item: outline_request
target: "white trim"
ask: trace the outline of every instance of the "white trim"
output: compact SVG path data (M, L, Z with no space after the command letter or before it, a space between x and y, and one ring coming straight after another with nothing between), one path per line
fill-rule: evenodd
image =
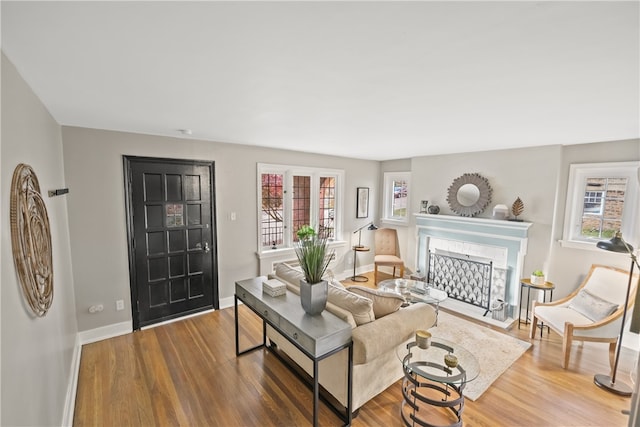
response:
M71 368L70 366L69 382L67 387L67 391L65 399L65 404L63 412L62 425L65 426L72 426L74 417L75 406L80 365L82 348L80 340L80 336L79 332L76 336L73 350Z
M608 239L594 239L580 238L580 230L582 213L584 204L584 186L587 178L597 176L609 178L623 177L628 179L622 217L622 232L626 240L632 244L637 244L639 226L636 218L640 203L638 196L638 171L640 167L640 161L632 161L630 162L588 163L580 164L571 164L569 170L569 177L567 188L563 233L561 245L565 247L590 250L595 248L595 244L599 241Z
M414 216L429 219L436 220L440 222L465 223L477 223L485 226L494 227L502 229L508 229L521 230L530 228L533 223L521 221L516 221L500 220L485 218L466 217L449 215L440 215L419 213L415 213Z
M398 172L385 172L383 176L384 185L383 186L383 213L381 221L402 225L406 225L409 221L411 201L411 171L400 171ZM407 192L406 203L406 211L404 217L394 217L392 214L394 197L392 181L406 181L406 188Z
M273 272L276 264L284 262L298 262L294 248L278 248L280 249L265 250L261 252L256 252L256 255L259 260L260 269L259 270L259 274L263 276ZM336 263L343 256L343 248L346 248L347 242L343 240L328 241L328 247L332 249L336 250L336 257L330 264L329 268L335 268Z
M131 320L126 322L123 322L109 325L85 331L79 332L79 340L81 345L87 344L118 336L133 332Z
M232 307L234 306L234 297L232 296L233 297L228 297L220 299L219 302L220 310ZM243 302L239 301L239 305Z
M293 237L290 232L293 218L291 214L293 191L293 176L309 176L311 180L311 195L319 194L320 177L334 177L336 182L335 190L334 223L334 239L341 240L343 235L344 212L345 174L344 170L338 169L262 163L257 163L257 171L256 175L257 181L256 189L257 197L257 253L274 251L270 247L262 246L262 174L277 174L283 176L283 224L284 228L283 235L283 243L276 249L293 249ZM311 196L310 201L310 225L315 228L319 221L318 215L319 197Z

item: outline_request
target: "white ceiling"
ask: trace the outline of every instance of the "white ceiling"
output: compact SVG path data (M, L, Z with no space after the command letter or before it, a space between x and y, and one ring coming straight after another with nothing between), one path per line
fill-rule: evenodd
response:
M587 143L640 137L640 34L638 1L626 2L174 2L2 2L2 49L60 124L182 137L178 129L192 129L191 138L283 148L367 159L381 160L426 155L542 145Z

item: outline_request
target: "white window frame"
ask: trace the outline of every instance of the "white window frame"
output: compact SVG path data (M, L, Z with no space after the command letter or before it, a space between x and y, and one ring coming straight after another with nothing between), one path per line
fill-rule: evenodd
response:
M409 220L409 210L411 205L410 201L411 197L411 172L384 172L384 191L383 204L384 202L383 211L383 221L398 224L407 224ZM393 204L394 200L393 185L393 181L403 180L407 182L407 209L404 217L396 216L393 215Z
M330 240L340 241L342 236L344 170L304 167L299 166L257 163L257 243L258 253L275 251L271 247L262 245L262 223L261 219L262 207L262 174L283 174L283 223L284 229L282 245L278 246L276 250L287 250L293 248L293 236L290 232L293 222L292 210L293 200L293 176L311 176L310 222L312 227L317 228L319 217L319 207L320 177L332 177L336 178L335 197L334 222L335 230L334 234L335 238Z
M622 227L621 231L624 239L636 247L640 239L638 235L639 227L637 216L640 211L639 183L640 177L639 173L640 161L630 162L591 163L579 164L571 164L567 191L563 238L561 242L562 246L567 247L592 250L597 250L596 242L609 239L587 239L581 236L581 222L584 202L586 179L593 177L620 178L627 178L627 184L622 219Z

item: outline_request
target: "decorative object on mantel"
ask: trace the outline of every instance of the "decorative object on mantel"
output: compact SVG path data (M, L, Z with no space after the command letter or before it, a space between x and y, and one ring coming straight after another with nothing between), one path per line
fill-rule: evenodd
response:
M428 211L428 200L422 200L421 203L420 209L420 213L427 213Z
M508 218L509 210L507 206L503 204L498 204L494 206L493 211L493 219L502 220L504 220Z
M440 209L438 205L433 205L433 204L428 207L428 213L431 214L438 214L440 211Z
M305 278L300 280L300 296L301 304L306 313L310 315L316 315L322 313L326 306L328 295L328 282L322 279L333 256L333 251L329 250L326 238L318 236L317 231L308 225L302 225L296 233L298 240L295 244L295 249L296 255Z
M544 273L540 270L535 270L531 275L531 276L530 280L533 285L544 285L545 281L545 277Z
M466 173L455 179L452 184L448 189L447 201L451 210L459 215L467 217L472 217L484 211L484 210L491 201L492 189L487 179L476 173Z
M36 174L30 166L25 164L19 164L14 171L11 187L10 206L10 219L13 257L19 280L22 286L25 298L29 306L36 316L42 317L46 315L52 303L53 295L53 276L51 234L49 221L45 204L40 193L40 187Z
M524 210L524 205L522 201L519 197L517 197L512 206L512 212L514 216L514 220L513 218L512 221L523 221L520 219L518 219L518 216L521 215Z

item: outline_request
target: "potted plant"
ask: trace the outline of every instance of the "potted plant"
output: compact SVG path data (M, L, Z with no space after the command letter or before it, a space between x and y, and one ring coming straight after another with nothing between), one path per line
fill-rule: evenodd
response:
M313 228L308 225L303 225L296 233L298 240L295 244L295 250L297 258L304 275L304 279L300 281L300 292L301 304L306 313L313 315L319 314L325 309L328 295L328 283L323 278L334 252L329 250L327 239L319 236L317 232Z
M533 285L544 285L545 281L545 277L543 272L540 270L536 270L531 274L531 278L530 280Z

